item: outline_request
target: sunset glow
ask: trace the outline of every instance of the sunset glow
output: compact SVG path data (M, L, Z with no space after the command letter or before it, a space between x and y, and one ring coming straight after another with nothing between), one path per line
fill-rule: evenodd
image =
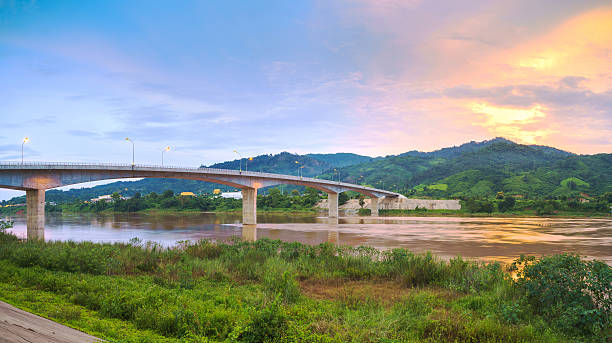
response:
M81 160L91 155L103 160L118 161L132 159L120 140L129 135L137 143L137 153L143 161L157 161L160 146L173 145L172 164L212 163L232 158L234 146L247 156L286 150L299 153L348 151L376 156L415 150L432 150L469 141L502 136L524 143L550 145L578 153L611 152L612 144L612 9L606 1L582 2L562 1L551 4L529 1L466 2L460 9L452 3L434 3L422 1L362 1L352 2L302 2L266 6L188 2L174 8L168 4L144 13L139 6L115 2L57 4L49 3L5 3L0 6L3 20L0 38L3 62L0 66L4 125L20 129L0 136L2 159L17 159L15 145L26 133L36 141L25 148L30 158L50 160ZM163 34L150 35L163 26ZM96 118L96 126L90 125L90 118Z

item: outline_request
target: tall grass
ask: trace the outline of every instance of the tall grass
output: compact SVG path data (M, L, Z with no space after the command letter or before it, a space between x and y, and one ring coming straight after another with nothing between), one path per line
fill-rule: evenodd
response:
M484 342L521 341L556 341L570 339L597 341L609 335L610 312L602 309L607 303L611 275L610 266L560 255L538 260L530 260L525 275L514 281L501 264L467 261L458 257L445 262L430 253L416 254L404 249L382 251L367 247L338 247L328 243L314 246L263 239L253 243L237 240L226 244L207 241L183 242L171 248L135 240L128 243L113 243L21 241L6 233L0 233L0 285L9 284L54 294L102 316L132 323L137 329L153 331L160 335L185 341L202 341L204 336L214 340L253 342L268 341L480 341ZM571 328L558 319L558 311L543 311L537 293L546 294L549 289L539 281L563 278L563 266L584 270L598 286L587 290L575 289L573 295L582 294L577 318L596 310L598 322ZM364 298L345 290L330 301L312 300L299 284L306 281L325 287L328 283L367 282L372 288L381 283L392 283L409 292L407 296L388 304L368 296ZM565 303L564 313L573 313L570 300L553 296L564 289L562 283L546 303L556 310ZM79 317L78 311L58 312L57 317L66 320Z

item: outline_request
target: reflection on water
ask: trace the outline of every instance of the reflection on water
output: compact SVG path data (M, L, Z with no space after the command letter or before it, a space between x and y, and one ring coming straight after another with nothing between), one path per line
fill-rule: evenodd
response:
M538 255L571 252L600 259L612 265L612 219L536 218L473 218L451 217L342 217L338 219L331 219L314 214L259 214L257 226L242 226L240 214L199 213L195 214L121 214L105 215L87 214L65 215L48 215L44 235L46 240L83 240L111 242L125 242L135 237L145 241L155 241L165 245L174 245L177 241L207 239L226 242L237 236L250 241L266 238L296 241L308 244L319 244L323 242L350 246L366 245L381 249L406 248L416 252L431 251L445 258L461 255L465 257L487 260L509 261L523 254ZM11 231L22 237L26 238L25 218L18 216L10 219L15 220L15 227Z

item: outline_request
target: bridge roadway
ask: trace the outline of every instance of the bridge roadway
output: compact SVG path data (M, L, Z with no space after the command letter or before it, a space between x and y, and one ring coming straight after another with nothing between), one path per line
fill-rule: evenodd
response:
M371 198L371 214L377 216L381 201L391 198L404 197L397 193L349 183L313 178L279 174L209 168L192 168L145 165L42 162L0 162L0 188L5 188L26 191L27 219L28 238L43 237L45 217L45 193L47 189L87 182L112 179L133 178L173 178L205 181L229 186L241 189L243 197L243 224L256 224L256 203L257 189L282 184L288 184L312 187L328 194L329 218L338 218L338 193L351 190L361 193Z

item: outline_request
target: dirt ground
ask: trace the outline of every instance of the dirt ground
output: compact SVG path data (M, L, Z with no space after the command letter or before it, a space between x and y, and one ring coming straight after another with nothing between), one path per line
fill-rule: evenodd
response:
M97 338L47 319L21 310L4 302L0 302L0 343L38 343L49 342L53 343L100 342L102 341Z

